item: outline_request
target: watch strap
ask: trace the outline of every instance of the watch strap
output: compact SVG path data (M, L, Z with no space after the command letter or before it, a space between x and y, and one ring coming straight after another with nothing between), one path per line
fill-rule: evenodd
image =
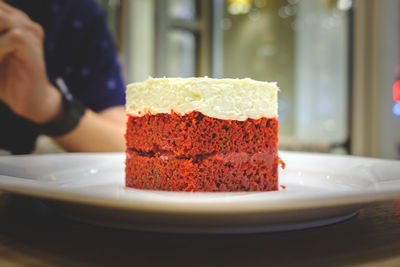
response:
M49 122L42 124L37 125L38 133L46 135L52 137L56 137L64 135L76 128L85 112L85 108L83 105L73 98L66 85L62 78L57 78L55 82L57 88L60 92L62 96L62 110L60 114L54 119Z

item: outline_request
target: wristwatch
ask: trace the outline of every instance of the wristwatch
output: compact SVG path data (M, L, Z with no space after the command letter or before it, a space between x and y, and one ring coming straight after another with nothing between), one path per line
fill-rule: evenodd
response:
M44 124L37 124L37 130L39 134L43 134L52 137L58 137L68 133L77 127L85 111L85 107L73 97L65 83L62 78L57 78L54 83L56 87L60 92L62 96L62 112L54 119Z

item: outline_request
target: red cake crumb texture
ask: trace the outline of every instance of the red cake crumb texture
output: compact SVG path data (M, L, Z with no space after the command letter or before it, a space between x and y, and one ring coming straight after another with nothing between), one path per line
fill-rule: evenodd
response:
M141 117L128 116L126 139L127 146L126 171L126 186L141 189L199 192L262 191L278 190L278 164L283 164L279 158L277 149L278 137L278 121L274 118L248 119L244 121L228 120L222 120L206 116L199 112L194 111L183 116L175 113L167 114L145 115Z

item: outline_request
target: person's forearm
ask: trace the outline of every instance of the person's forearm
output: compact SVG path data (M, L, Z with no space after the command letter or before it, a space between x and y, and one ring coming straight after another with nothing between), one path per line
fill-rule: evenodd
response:
M115 122L108 119L101 115L90 110L87 110L76 128L69 133L63 136L55 138L54 139L57 143L67 151L72 152L78 152L83 151L87 152L124 151L125 147L124 132L125 134L125 125L120 122Z

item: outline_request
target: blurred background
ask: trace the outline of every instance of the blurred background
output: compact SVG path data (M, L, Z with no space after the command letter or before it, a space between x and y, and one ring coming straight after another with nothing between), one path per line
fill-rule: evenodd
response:
M206 76L218 78L251 78L264 81L277 81L281 89L279 96L280 149L340 153L387 158L400 159L400 83L395 83L400 77L400 22L399 17L400 1L394 0L98 0L99 4L106 10L109 22L118 50L127 83L144 80L149 77L172 76L177 77Z

